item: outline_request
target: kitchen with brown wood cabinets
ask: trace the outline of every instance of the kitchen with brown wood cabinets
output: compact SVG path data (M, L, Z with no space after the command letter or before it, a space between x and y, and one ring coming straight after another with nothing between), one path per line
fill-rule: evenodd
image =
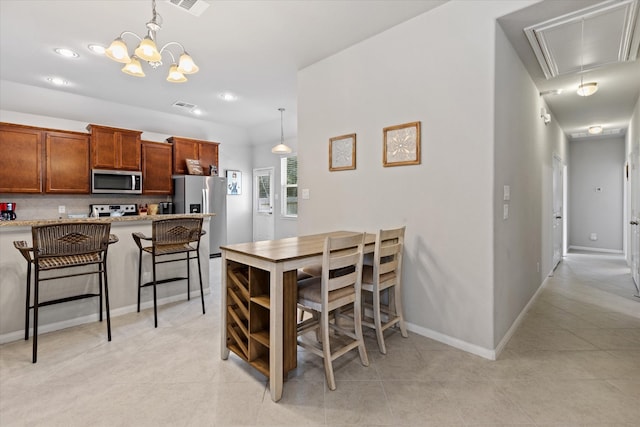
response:
M218 153L219 143L215 142L205 141L173 136L166 140L173 145L173 174L188 174L185 159L194 159L199 160L205 175L209 175L210 166L214 165L216 172L218 169Z
M164 142L141 141L142 159L143 187L143 194L148 195L171 195L173 192L172 167L172 145Z
M132 170L137 171L141 170L141 131L123 129L115 128L92 124L88 124L87 129L91 134L91 169L105 169Z

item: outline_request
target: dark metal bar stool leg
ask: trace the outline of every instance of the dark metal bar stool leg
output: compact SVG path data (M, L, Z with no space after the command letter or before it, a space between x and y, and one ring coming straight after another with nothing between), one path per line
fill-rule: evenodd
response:
M32 363L37 363L37 348L38 326L38 309L39 287L39 269L37 265L35 269L34 286L34 317L33 340Z
M156 329L158 325L157 312L157 302L156 281L156 270L155 249L152 254L153 270L153 287L154 309L154 323Z
M99 293L99 321L102 322L103 320L102 305L103 307L103 296L102 291L103 287L102 282L103 284L102 274L100 270L101 270L102 267L106 273L106 265L102 265L98 264L98 271Z
M141 302L141 289L142 283L141 285L142 267L142 249L140 249L139 252L139 258L138 279L138 295L137 308L137 312L140 312L141 306L140 308Z
M107 325L108 337L108 341L111 341L111 331L110 314L109 297L108 290L107 267L106 252L105 254L103 262L104 286L105 299L106 311Z
M30 307L30 303L31 277L31 262L28 262L27 275L26 303L25 308L25 340L28 340L29 334Z
M188 300L190 300L190 257L188 252L186 253L187 273L187 292Z
M205 314L205 307L204 298L203 287L202 274L200 257L199 250L195 253L197 253L197 258L199 277L201 295L202 309L203 314Z

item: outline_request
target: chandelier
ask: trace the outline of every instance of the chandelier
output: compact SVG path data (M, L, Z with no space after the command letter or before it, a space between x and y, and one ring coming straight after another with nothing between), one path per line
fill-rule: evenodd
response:
M137 77L145 77L140 60L146 61L154 70L163 65L162 58L162 54L166 52L171 57L172 63L170 67L168 76L166 80L173 83L179 83L187 81L185 74L192 74L198 72L198 68L191 57L180 43L173 41L168 42L159 49L156 47L156 33L161 29L162 17L156 11L156 1L152 0L152 17L150 21L146 23L147 30L147 35L143 38L130 31L123 31L111 44L105 51L106 56L117 62L125 64L122 70L125 73ZM139 43L132 56L129 55L128 48L123 39L124 35L131 35L138 39ZM179 47L182 51L177 62L175 55L167 48L174 45Z

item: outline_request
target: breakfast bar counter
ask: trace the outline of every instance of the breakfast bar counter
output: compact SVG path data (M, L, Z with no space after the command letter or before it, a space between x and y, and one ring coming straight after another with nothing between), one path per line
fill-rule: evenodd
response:
M13 245L13 241L24 241L30 245L32 241L32 226L69 222L111 222L111 233L118 237L119 241L108 248L107 270L109 279L110 312L112 317L135 311L137 302L138 249L131 235L137 231L151 236L152 221L158 219L189 217L204 218L202 229L209 233L210 218L216 214L171 214L159 215L61 219L47 219L0 221L0 344L24 338L24 314L25 307L27 263L20 253ZM81 324L97 321L96 304L92 299L84 299L46 307L40 311L39 322L42 333ZM97 288L97 277L81 276L52 282L50 286L41 287L41 299L63 298L67 293ZM174 283L168 283L158 287L158 300L160 304L186 299L186 282L179 281ZM170 263L158 270L159 278L185 274L183 263ZM143 255L142 280L146 282L151 279L151 258ZM152 292L142 290L142 309L153 307ZM203 260L209 260L209 239L203 238L200 245L200 255ZM209 293L209 270L204 262L202 273L205 293ZM199 288L192 285L193 295L199 297ZM191 265L191 271L197 273L197 264L194 260ZM149 312L149 326L153 328L153 314ZM113 333L113 339L117 340L117 328Z

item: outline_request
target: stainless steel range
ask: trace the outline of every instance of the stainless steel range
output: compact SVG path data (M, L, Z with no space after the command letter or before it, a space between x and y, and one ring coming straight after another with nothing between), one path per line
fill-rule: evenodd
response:
M129 216L138 215L137 206L136 204L90 204L90 217Z

